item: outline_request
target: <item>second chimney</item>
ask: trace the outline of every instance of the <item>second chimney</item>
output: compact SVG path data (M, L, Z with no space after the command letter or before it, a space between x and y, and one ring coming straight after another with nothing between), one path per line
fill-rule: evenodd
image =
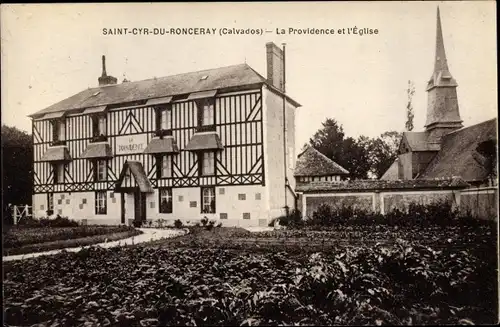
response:
M103 54L102 59L102 73L101 77L98 78L99 86L113 85L117 84L117 78L110 76L107 75L106 70L105 56Z
M272 42L266 43L267 65L267 81L272 85L281 91L284 91L283 87L284 81L284 64L283 51L277 45Z

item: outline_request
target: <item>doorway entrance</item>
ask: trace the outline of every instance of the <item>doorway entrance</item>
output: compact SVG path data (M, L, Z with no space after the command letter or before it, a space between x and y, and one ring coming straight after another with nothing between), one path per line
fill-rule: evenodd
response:
M142 222L146 221L146 194L141 192L137 189L134 193L134 220L138 222Z

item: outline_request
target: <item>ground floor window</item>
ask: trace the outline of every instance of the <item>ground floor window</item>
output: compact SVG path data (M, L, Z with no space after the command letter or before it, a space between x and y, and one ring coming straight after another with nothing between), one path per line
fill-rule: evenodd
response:
M106 191L97 191L95 194L95 213L98 214L106 214L107 212L107 200Z
M201 195L201 200L202 204L201 207L202 213L214 213L216 212L215 199L215 187L206 187L201 189L202 197Z
M172 213L173 208L172 201L172 189L170 188L160 188L159 191L159 203L160 203L159 207L160 213Z

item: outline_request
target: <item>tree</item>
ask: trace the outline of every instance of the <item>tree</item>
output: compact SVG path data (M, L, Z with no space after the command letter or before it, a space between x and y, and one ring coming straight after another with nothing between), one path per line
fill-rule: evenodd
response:
M1 129L2 143L2 194L4 206L9 203L16 204L31 204L32 200L32 173L33 148L31 136L25 132L13 127L2 125Z
M361 140L360 139L356 140L350 136L346 138L342 126L335 120L329 117L322 125L323 127L315 133L313 137L310 140L310 145L349 171L351 178L358 179L367 178L367 174L369 170L369 165L367 159L367 154Z
M327 117L326 122L322 123L323 128L319 129L310 140L310 145L329 158L335 161L340 164L340 159L343 153L343 143L345 134L344 134L342 125L338 124L336 120ZM345 168L349 170L346 166Z
M406 113L407 119L405 125L407 131L412 131L414 127L413 123L414 115L412 101L413 96L415 92L415 88L413 82L409 80L408 82L407 95L408 100L406 108Z
M361 136L357 139L350 137L346 137L342 125L333 119L329 118L322 124L322 128L318 130L310 140L310 145L349 171L352 179L366 179L369 175L378 178L387 170L397 157L397 152L402 134L394 131L385 132L376 138L370 138L365 136Z
M370 174L379 179L383 175L396 159L398 155L398 149L401 138L401 133L393 131L382 133L378 138L368 139L363 143L368 154L369 170Z
M473 158L480 164L484 167L487 172L487 176L491 183L494 185L497 176L496 167L497 151L497 147L496 140L491 139L482 142L476 147L476 151L480 156L473 154Z

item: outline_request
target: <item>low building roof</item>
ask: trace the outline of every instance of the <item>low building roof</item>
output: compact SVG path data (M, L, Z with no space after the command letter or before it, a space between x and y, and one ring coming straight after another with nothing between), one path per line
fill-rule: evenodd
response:
M308 146L302 153L298 155L298 159L296 163L296 167L294 171L294 176L298 177L307 176L321 176L342 175L346 175L350 172L311 146Z
M342 191L359 192L390 190L397 190L428 189L459 189L468 187L470 185L458 177L453 179L433 180L364 180L342 181L330 181L301 183L297 183L296 191L305 193L338 192Z

